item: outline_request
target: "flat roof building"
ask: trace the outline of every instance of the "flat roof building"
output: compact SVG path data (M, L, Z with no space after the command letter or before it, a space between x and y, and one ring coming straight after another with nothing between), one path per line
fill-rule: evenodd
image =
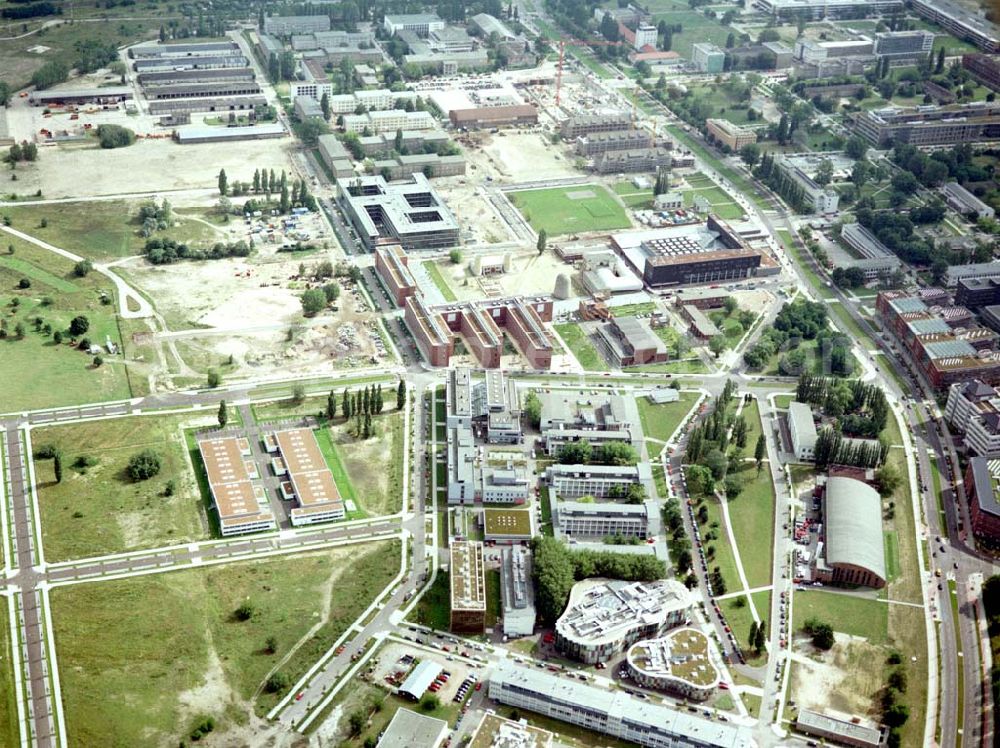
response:
M283 126L279 123L265 123L256 125L229 127L210 127L188 126L174 130L173 137L179 144L193 144L219 142L231 142L243 140L257 140L283 137L287 134Z
M263 486L256 481L260 478L249 443L245 438L228 437L202 440L198 444L213 501L219 520L220 530L223 537L275 529L276 525Z
M296 34L305 34L330 31L331 25L329 15L325 13L316 15L278 16L265 16L263 29L264 33L280 37L286 37Z
M965 475L965 486L968 497L970 518L973 531L982 542L992 548L996 548L1000 543L1000 488L1000 460L983 457L974 457L969 460Z
M450 546L450 630L454 632L471 633L481 633L485 630L486 602L485 568L482 543L474 541L453 541Z
M614 317L609 321L598 326L598 337L602 350L609 362L618 367L635 366L665 362L668 357L666 345L660 337L653 332L648 322L635 317Z
M387 290L397 307L402 307L406 299L416 293L416 284L408 265L408 257L401 245L391 245L377 248L375 254L375 268L376 274Z
M719 73L723 72L725 64L725 51L714 44L706 42L692 44L691 57L692 63L699 72L706 73Z
M168 44L153 42L134 45L128 48L128 58L136 59L166 57L211 56L226 53L240 53L239 45L235 42L228 40L217 42L177 43Z
M424 659L416 665L398 689L397 693L401 696L408 698L414 701L419 701L430 686L443 670L442 666L430 659Z
M577 115L569 118L562 123L560 129L564 139L572 141L579 137L592 133L618 131L631 128L633 124L631 116L623 111L609 114Z
M864 111L856 115L854 121L854 131L878 148L899 142L916 146L929 146L988 141L1000 139L1000 103L974 102L941 107L929 105L913 107L888 107L881 109Z
M757 142L757 136L755 131L734 124L724 119L710 119L705 120L706 128L710 136L733 151L738 151L746 145L753 144Z
M224 114L231 112L248 112L267 105L266 98L260 94L255 95L242 95L207 97L196 97L156 100L148 102L149 114L158 115L203 112L216 112Z
M537 108L530 104L513 104L509 105L453 109L449 113L449 119L455 128L473 129L493 128L508 126L521 126L537 124L538 120Z
M399 244L407 251L453 247L460 244L459 226L453 214L422 173L416 173L403 183L388 183L382 176L360 176L338 187L339 200L351 222L368 249L372 250L380 244Z
M266 442L265 446L276 445L280 460L274 462L277 475L283 469L298 505L290 511L289 516L294 527L342 519L346 516L344 502L312 430L307 427L276 432L273 436L273 441Z
M970 454L991 458L1000 457L1000 394L996 388L977 379L966 382L957 382L950 387L945 409L945 417L954 431L962 434L966 448Z
M996 215L994 209L978 198L957 182L947 182L939 188L947 204L956 211L964 215L973 215L977 219L992 218Z
M385 15L383 22L384 31L391 36L403 31L410 31L420 37L427 37L431 31L443 30L447 24L435 13L425 13L421 14L399 14Z
M967 70L980 82L995 91L1000 90L1000 58L992 55L977 53L971 53L962 55L962 66Z
M318 147L320 158L333 175L338 181L348 179L356 174L349 152L335 134L325 134L318 137Z
M636 641L658 637L667 630L686 622L693 603L691 594L682 583L672 580L659 580L651 582L626 582L614 580L589 579L576 583L572 588L566 609L555 624L556 648L564 654L588 664L604 662L623 652Z
M754 7L777 18L790 19L818 20L824 18L862 18L872 15L886 15L903 9L903 0L755 0Z
M884 731L880 728L863 724L858 720L848 717L836 717L807 709L800 709L795 720L796 729L808 735L830 740L838 744L852 746L859 748L876 748L883 745Z
M814 459L814 454L817 438L817 432L811 407L807 404L799 402L790 402L788 408L788 425L793 449L796 459L804 461L810 461Z
M36 106L75 105L93 104L98 105L113 105L133 99L133 92L131 88L126 86L116 86L111 87L92 89L49 90L35 90L30 93L28 99L29 104Z
M379 739L378 745L382 748L439 748L443 743L449 732L449 726L446 721L421 714L405 708L397 710L390 722Z
M951 0L912 0L911 5L916 14L941 26L959 38L969 40L985 52L994 53L1000 51L1000 29L993 23Z
M648 701L634 698L620 690L612 691L516 664L502 659L490 676L489 697L495 701L573 724L648 748L749 748L754 744L749 727L711 720Z
M554 743L554 734L550 731L529 725L524 717L517 721L507 719L487 710L477 726L468 744L468 748L551 748Z
M534 587L531 576L531 553L528 547L518 545L502 548L501 553L501 597L503 605L503 634L509 637L531 636L534 632L536 613L534 601Z
M608 539L635 539L643 541L655 536L660 531L659 510L656 501L648 500L638 504L618 503L613 501L591 502L563 501L554 490L549 495L554 537L570 544L577 541L602 543Z

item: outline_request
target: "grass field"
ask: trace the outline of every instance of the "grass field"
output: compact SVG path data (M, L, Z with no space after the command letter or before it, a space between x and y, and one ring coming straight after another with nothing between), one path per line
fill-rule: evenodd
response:
M819 590L803 589L794 592L792 629L797 632L802 628L806 620L813 618L828 623L837 631L854 636L863 637L873 644L884 644L887 640L889 606L884 602L865 597Z
M708 560L709 571L718 566L726 587L726 592L731 592L743 589L737 570L734 553L722 521L721 507L715 496L703 500L708 512L708 523L701 526L701 532L704 539L706 530L714 530L717 536L714 540L705 539L706 555L710 546L715 548L715 557ZM720 590L715 590L716 595L721 594Z
M763 664L766 660L766 652L759 657L755 656L753 651L748 644L748 636L753 619L748 597L744 595L739 597L730 598L719 602L727 623L730 627L748 662L753 665ZM768 609L758 610L758 614L762 619L766 620L769 614Z
M447 571L439 570L433 584L428 589L418 602L409 618L419 624L443 631L448 630L450 623L450 577Z
M344 497L354 499L359 509L369 516L392 514L402 509L403 457L404 440L403 425L403 413L395 411L387 411L373 419L377 434L366 440L357 440L346 425L341 423L328 430L337 459L342 467L351 496L341 490ZM335 473L335 478L339 486L342 478Z
M19 745L20 741L18 725L17 704L14 683L13 656L10 631L10 618L7 603L5 599L0 609L0 627L4 628L0 636L0 674L0 731L0 741L4 745Z
M197 716L213 716L220 732L234 723L245 724L250 708L263 715L283 693L256 694L270 670L297 645L301 645L281 669L291 684L349 627L398 571L399 545L396 541L295 556L88 585L77 585L54 589L51 596L66 718L71 746L122 746L173 744L185 738ZM237 621L233 612L246 600L254 611L249 621ZM268 652L267 638L274 637L274 653Z
M637 398L637 403L643 432L645 437L667 441L698 400L699 394L692 392L682 392L678 401L673 403L657 404L653 403L645 396Z
M589 340L582 327L576 323L565 323L553 325L555 330L585 370L592 371L608 371L609 367L603 357Z
M36 460L35 465L42 525L42 535L47 561L57 561L179 543L206 537L206 521L194 475L188 466L183 428L192 424L191 416L137 416L41 428L32 432L32 443L35 450L44 445L53 445L62 452L63 478L61 483L54 483L53 460ZM162 465L159 475L142 482L132 482L124 472L128 461L135 453L150 448L160 456ZM96 459L97 463L83 471L72 466L80 456ZM164 494L168 480L174 480L175 489L171 497Z
M654 195L652 189L639 189L630 181L623 181L613 185L612 189L623 201L629 207L635 209L649 209L653 207Z
M73 262L13 237L4 235L0 240L6 253L0 256L0 317L9 335L0 342L0 381L4 382L4 392L0 402L1 412L129 398L131 393L126 365L120 356L105 356L105 363L96 369L92 364L92 356L69 345L68 327L71 319L81 314L87 317L90 327L84 336L103 347L107 338L120 348L122 343L114 305L114 289L105 277L93 272L80 279L73 275ZM52 332L63 332L65 342L59 346L53 342ZM25 328L25 336L19 340L15 333L18 323ZM26 289L17 288L24 277L32 284ZM110 303L101 303L102 292ZM36 328L35 320L41 318L42 325ZM9 254L8 246L14 247L14 255ZM52 328L46 335L45 324Z
M446 302L456 301L457 297L442 273L438 263L435 261L426 261L422 265L434 283L441 293Z
M623 209L604 186L597 184L583 184L568 187L510 192L508 196L536 231L545 230L550 237L564 234L629 228L631 224Z
M775 495L769 472L766 466L758 473L751 461L739 475L744 484L742 492L735 498L729 500L729 511L744 570L750 587L764 586L770 583L773 554L773 539Z
M2 209L3 214L11 218L13 226L55 246L95 260L107 260L141 254L146 241L139 233L138 211L142 201L111 200L61 203L57 206L49 205L8 206ZM195 244L203 244L221 240L222 235L206 224L192 219L190 213L175 212L175 225L156 234ZM43 228L39 224L44 217L48 225Z

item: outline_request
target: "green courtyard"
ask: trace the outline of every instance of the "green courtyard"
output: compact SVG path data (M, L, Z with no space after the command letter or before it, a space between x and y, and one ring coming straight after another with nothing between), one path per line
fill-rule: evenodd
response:
M629 228L631 224L622 207L604 186L597 184L584 184L557 188L519 191L507 193L510 199L536 231L545 231L550 237L566 234Z

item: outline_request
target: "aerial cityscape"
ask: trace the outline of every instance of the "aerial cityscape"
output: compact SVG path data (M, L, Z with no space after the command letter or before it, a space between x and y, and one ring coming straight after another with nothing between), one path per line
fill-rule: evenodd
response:
M1000 668L1000 6L975 0L0 0L0 534L5 581L0 602L0 746L43 748L592 748L773 748L779 746L995 748Z

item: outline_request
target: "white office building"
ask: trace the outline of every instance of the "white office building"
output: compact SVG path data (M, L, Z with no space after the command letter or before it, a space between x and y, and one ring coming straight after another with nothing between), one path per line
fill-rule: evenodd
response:
M649 463L643 462L635 466L553 464L546 469L545 477L550 489L562 498L577 498L588 496L601 498L611 496L637 483L643 484L647 489L647 494L651 493L648 488L652 480L652 472Z
M979 380L954 383L950 388L945 410L946 419L955 431L964 434L964 441L969 452L977 456L993 458L1000 457L1000 395L995 388Z
M790 402L788 410L788 425L794 454L798 460L807 461L814 459L814 454L817 438L817 432L814 421L811 407L807 404L796 402Z
M490 676L489 697L501 703L540 714L649 748L750 748L755 744L749 727L715 721L632 697L620 690L612 691L502 660Z
M646 23L640 23L635 30L634 48L639 51L648 46L655 48L658 40L658 31L656 26Z

